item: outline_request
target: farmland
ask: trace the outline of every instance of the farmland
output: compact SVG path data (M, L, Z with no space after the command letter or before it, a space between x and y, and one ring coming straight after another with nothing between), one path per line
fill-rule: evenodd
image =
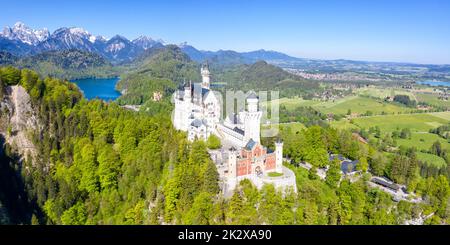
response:
M437 94L432 94L418 93L416 96L419 102L424 102L430 105L435 106L439 106L443 107L450 108L450 101L442 100L440 100Z
M319 100L305 100L301 98L282 98L277 100L280 105L284 105L288 110L291 110L299 106L305 106L303 107L313 106L322 102L318 101Z
M444 167L447 165L444 159L438 156L431 154L420 152L415 153L417 154L418 159L430 165L433 165L437 167Z
M398 129L407 128L417 132L427 132L431 129L447 123L449 122L449 119L445 119L446 115L450 117L449 112L445 112L436 115L431 113L406 114L396 115L390 115L376 116L356 118L351 120L352 123L360 128L368 128L378 126L382 131L387 132L391 132Z
M351 111L351 113L361 114L365 114L369 111L375 115L388 114L409 113L412 109L396 103L385 102L380 99L376 99L367 97L359 96L349 96L340 99L327 101L311 100L306 100L294 98L283 98L279 100L280 105L283 105L289 110L299 106L310 106L319 111L326 114L330 113L344 115Z
M414 94L413 93L403 89L393 88L381 88L370 87L366 88L361 88L356 90L355 93L364 96L374 97L378 98L383 99L387 97L393 97L396 95L407 95L414 98Z
M443 147L443 148L450 149L450 145L447 140L444 139L435 134L428 133L422 132L418 132L416 133L412 133L411 138L412 139L397 139L397 143L401 146L410 147L414 147L418 150L429 150L434 142L439 141Z
M450 122L450 112L441 112L439 113L407 114L399 115L390 115L366 117L357 118L350 120L345 119L337 121L331 122L332 126L339 129L368 129L372 127L379 127L382 134L391 133L406 128L411 129L411 139L397 139L398 146L414 147L418 150L429 150L434 142L438 141L442 144L443 148L450 149L450 144L444 139L435 134L429 133L429 130Z
M351 113L362 114L369 112L377 115L382 114L393 114L409 112L412 110L404 106L386 102L378 100L372 98L357 96L352 97L345 98L335 102L324 102L315 105L312 107L324 113L342 114L340 115L346 114L350 109Z
M283 98L279 99L279 103L285 107L287 111L296 112L295 108L300 107L310 107L323 114L341 115L328 122L333 128L358 131L364 130L366 135L366 139L376 145L381 146L388 136L388 143L390 138L391 142L384 152L387 155L393 154L392 150L398 150L403 147L408 149L414 148L416 153L417 159L430 166L442 168L447 166L446 161L443 157L431 153L432 146L438 141L443 149L450 150L450 145L449 141L436 134L430 133L430 130L450 123L450 111L433 112L419 111L420 108L408 107L402 104L395 102L386 100L386 98L392 98L396 95L408 95L413 101L426 103L432 109L444 110L448 106L450 109L450 102L439 99L438 94L427 88L419 90L410 90L398 88L381 88L367 87L353 90L353 95L327 100L306 100L299 98ZM306 127L297 121L291 123L284 123L280 125L281 131L285 131L289 128L291 132L296 132ZM408 130L409 134L405 137L399 137L401 130ZM379 136L375 133L379 131Z

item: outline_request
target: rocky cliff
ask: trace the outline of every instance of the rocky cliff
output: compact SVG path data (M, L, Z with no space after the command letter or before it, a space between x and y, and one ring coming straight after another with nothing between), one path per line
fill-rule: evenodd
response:
M38 119L36 111L33 108L30 97L26 90L21 86L15 85L17 86L8 86L3 97L0 102L0 134L2 134L6 142L22 156L26 158L26 157L30 156L34 158L36 156L35 147L31 140L31 132L38 129Z

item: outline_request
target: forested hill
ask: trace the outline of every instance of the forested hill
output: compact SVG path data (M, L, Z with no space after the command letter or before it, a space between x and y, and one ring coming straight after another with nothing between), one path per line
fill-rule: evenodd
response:
M288 79L298 79L295 75L289 73L278 67L271 65L264 61L258 61L247 68L241 75L242 81L246 84L251 84L260 87L264 87L276 85L279 82Z
M8 52L4 51L0 51L0 64L3 65L11 65L15 63L18 59L18 57Z
M180 48L174 45L166 45L163 49L159 48L155 49L158 51L154 52L149 50L140 57L141 63L135 72L142 74L146 73L153 77L162 78L166 78L171 80L177 83L181 83L185 79L200 80L199 65L195 62L190 59L187 55L182 52Z
M28 157L23 161L14 145L4 144L0 152L2 181L0 181L0 223L45 224L143 224L166 223L196 223L202 216L202 202L213 203L218 191L218 174L202 142L188 143L184 134L175 131L170 122L170 115L156 117L126 110L113 103L108 104L99 100L85 101L75 85L57 79L47 78L43 80L34 72L26 69L20 70L10 68L0 68L0 111L2 120L0 134L2 142L9 142L9 138L17 134L15 127L11 127L9 122L16 112L5 108L15 108L15 101L11 100L10 87L17 86L24 87L30 97L31 105L36 113L39 125L38 129L27 131L37 155Z
M92 77L109 77L118 75L111 63L101 56L97 54L85 51L75 50L63 50L61 51L49 51L30 56L21 57L17 57L11 54L4 52L0 53L0 65L13 65L22 68L27 68L35 70L43 77L50 76L59 78L70 79Z
M257 90L255 91L264 90L268 91L275 90L279 90L282 96L290 96L295 95L306 96L320 90L320 86L317 82L306 80L304 79L289 73L278 67L270 64L264 61L259 61L250 65L242 65L226 67L213 67L213 81L225 82L227 87L246 91L247 90Z
M117 89L122 91L123 95L117 101L122 104L141 104L146 102L153 96L153 92L161 92L165 98L173 93L177 86L188 80L196 81L200 81L199 65L193 61L175 45L166 45L168 46L148 49L144 54L136 59L130 72L121 75L119 83L117 85Z

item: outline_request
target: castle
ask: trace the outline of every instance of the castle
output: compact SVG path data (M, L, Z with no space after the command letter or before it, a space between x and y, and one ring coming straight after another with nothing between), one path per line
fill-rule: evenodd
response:
M219 137L222 143L222 148L218 150L210 150L210 154L218 169L221 179L223 192L230 195L240 180L249 179L258 187L262 187L263 183L271 183L277 186L292 186L296 190L294 173L282 165L283 142L275 142L276 150L272 151L260 144L260 121L263 113L258 107L259 100L254 92L250 92L246 98L247 108L237 114L233 113L224 120L221 120L222 103L220 94L210 89L210 72L207 64L201 66L202 83L185 83L183 87L174 93L174 100L175 108L173 116L173 124L175 128L186 132L190 141L198 139L207 140L209 136L213 134ZM273 172L279 173L280 178L270 177Z

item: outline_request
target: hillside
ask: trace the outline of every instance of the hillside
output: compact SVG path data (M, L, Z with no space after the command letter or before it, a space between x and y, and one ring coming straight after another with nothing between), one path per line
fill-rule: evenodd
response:
M250 65L242 65L222 68L216 67L213 72L214 77L214 81L222 82L227 84L227 87L244 90L254 90L258 91L261 90L270 91L277 88L280 92L280 95L285 96L290 96L295 94L304 96L311 93L317 92L320 88L318 83L306 80L289 73L278 67L270 64L264 61L259 61Z
M296 79L296 77L278 67L271 65L264 61L259 61L249 66L241 75L242 81L246 84L253 84L259 87L273 86L279 82L288 79Z
M103 58L96 54L78 50L66 50L62 51L51 51L42 53L24 58L22 58L19 62L25 65L32 65L32 63L41 62L48 62L63 69L84 69L96 67L107 66L111 66L111 64Z
M110 63L101 56L97 54L78 50L65 50L61 51L49 51L30 56L22 57L18 57L6 52L0 52L0 65L13 65L22 68L27 68L35 70L42 76L49 76L67 79L83 78L90 77L107 77L116 76L118 69L113 67Z
M198 81L200 77L198 70L198 64L194 62L176 46L172 45L162 47L147 50L144 54L137 58L133 64L134 68L129 72L122 75L116 88L124 94L117 101L122 104L141 104L145 102L153 96L153 91L162 92L164 97L171 95L176 87L189 80Z
M5 51L0 51L0 64L3 65L11 65L18 61L18 59L19 58L10 53Z

